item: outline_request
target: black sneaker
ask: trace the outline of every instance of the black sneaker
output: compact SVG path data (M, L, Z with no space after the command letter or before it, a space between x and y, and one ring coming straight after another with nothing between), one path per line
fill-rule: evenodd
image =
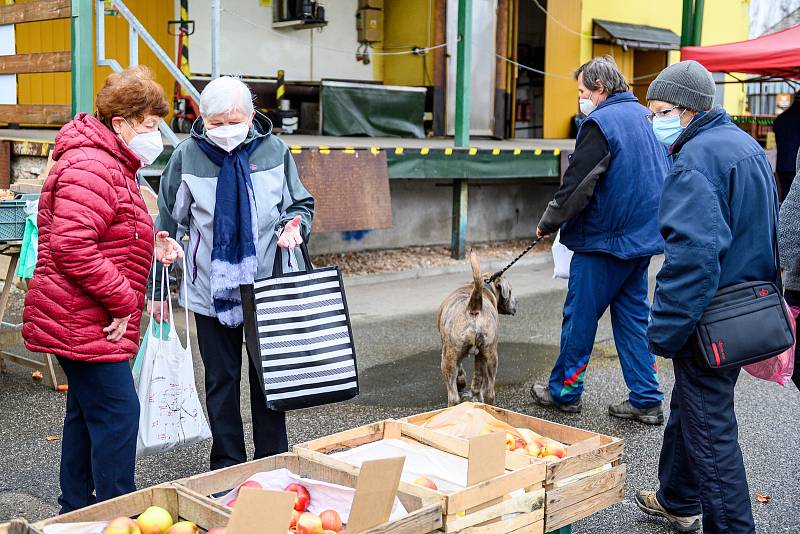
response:
M660 403L658 406L642 409L637 408L632 405L628 399L618 404L609 405L609 415L622 419L639 421L645 424L654 425L660 425L664 423L664 415Z
M535 403L541 406L554 407L566 413L580 413L582 409L582 401L579 399L573 403L565 404L560 404L555 401L549 391L548 385L535 384L530 388L530 393Z
M649 515L665 518L675 530L685 533L691 533L700 531L702 515L688 516L677 516L668 512L659 502L654 491L638 491L635 496L635 501L640 510Z

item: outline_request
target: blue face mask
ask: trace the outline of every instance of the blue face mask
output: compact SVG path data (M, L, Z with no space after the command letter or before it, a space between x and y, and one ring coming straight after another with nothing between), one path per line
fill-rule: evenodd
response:
M680 124L681 117L679 115L661 118L657 117L652 122L653 131L655 136L658 141L668 146L672 145L678 138L685 128Z

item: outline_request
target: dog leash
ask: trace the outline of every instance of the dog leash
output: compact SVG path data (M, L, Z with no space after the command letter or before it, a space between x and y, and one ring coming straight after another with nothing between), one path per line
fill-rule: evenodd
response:
M507 265L502 269L498 271L491 275L487 281L488 283L492 283L500 277L517 262L526 254L536 246L542 239L542 237L537 237L529 246Z

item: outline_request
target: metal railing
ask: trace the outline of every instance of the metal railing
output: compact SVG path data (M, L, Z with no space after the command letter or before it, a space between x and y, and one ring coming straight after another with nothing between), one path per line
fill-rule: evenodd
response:
M129 65L138 65L138 43L139 37L143 41L167 70L181 86L195 101L199 101L200 94L172 60L125 4L122 0L112 0L112 5L121 16L129 23ZM102 66L108 66L117 73L124 69L117 60L105 57L105 0L96 0L96 43L97 65ZM165 122L161 121L159 128L163 135L176 147L180 140Z

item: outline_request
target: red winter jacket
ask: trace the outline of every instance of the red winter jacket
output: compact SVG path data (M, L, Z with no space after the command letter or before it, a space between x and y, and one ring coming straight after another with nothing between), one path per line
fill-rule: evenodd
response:
M43 185L38 211L39 244L37 265L25 300L23 334L25 345L30 351L49 353L76 360L106 362L125 361L137 353L139 341L139 325L144 302L144 293L154 252L154 226L139 189L135 173L141 166L139 159L114 132L90 115L80 114L61 129L56 139L53 157L56 163ZM121 318L131 315L125 336L117 342L108 341L103 331L114 318Z

